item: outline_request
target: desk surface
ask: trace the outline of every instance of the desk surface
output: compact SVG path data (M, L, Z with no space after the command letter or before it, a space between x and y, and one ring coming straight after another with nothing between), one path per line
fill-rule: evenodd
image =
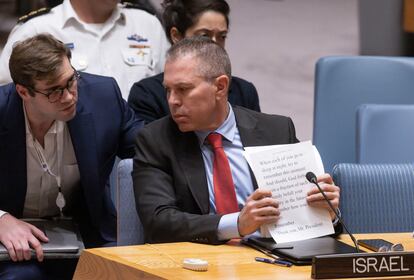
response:
M134 246L103 248L84 250L79 261L75 274L74 279L189 279L193 280L200 279L299 279L311 279L311 266L301 266L283 267L257 262L253 259L258 256L266 257L259 252L239 244L239 240L233 240L224 245L206 245L186 242L180 243L158 244L149 244ZM382 238L394 243L402 243L407 251L414 251L414 239L411 233L388 233L386 234L357 234L356 239L371 238ZM183 258L200 258L208 261L209 265L208 272L196 272L181 268ZM348 243L350 239L346 236L341 236L341 239Z

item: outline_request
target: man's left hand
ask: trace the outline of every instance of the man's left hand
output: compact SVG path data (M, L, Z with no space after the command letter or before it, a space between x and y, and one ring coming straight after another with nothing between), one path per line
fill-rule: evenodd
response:
M339 206L340 192L340 188L337 186L335 186L332 178L329 174L325 174L317 177L317 181L319 185L324 192L326 196L331 203L335 210L337 210ZM335 219L335 213L331 209L321 193L315 185L307 194L307 201L310 206L315 207L319 207L328 209L332 219Z

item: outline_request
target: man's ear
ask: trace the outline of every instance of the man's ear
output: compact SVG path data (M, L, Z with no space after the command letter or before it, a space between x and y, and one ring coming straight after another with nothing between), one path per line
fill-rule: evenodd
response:
M216 94L216 98L219 100L223 99L227 100L230 81L229 77L226 75L221 75L215 79L215 83L217 90Z
M176 27L172 27L170 30L170 36L171 40L173 43L174 44L183 39L183 35L181 33Z
M16 90L19 95L23 100L27 100L32 97L32 96L29 91L29 89L24 86L20 85L21 84L16 84Z

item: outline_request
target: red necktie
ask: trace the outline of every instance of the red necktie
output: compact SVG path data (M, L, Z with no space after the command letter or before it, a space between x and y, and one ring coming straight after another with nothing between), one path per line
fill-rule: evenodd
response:
M235 188L233 181L229 163L228 159L224 151L222 144L222 135L215 133L210 133L207 138L209 142L213 148L214 153L213 172L213 179L215 198L216 212L219 214L227 214L237 212L239 211L236 197Z

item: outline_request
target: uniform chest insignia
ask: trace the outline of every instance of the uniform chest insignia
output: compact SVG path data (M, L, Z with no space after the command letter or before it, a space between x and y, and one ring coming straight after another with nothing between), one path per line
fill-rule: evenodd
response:
M127 39L132 41L141 42L148 42L148 39L141 36L137 34L134 34L129 36L128 35Z

